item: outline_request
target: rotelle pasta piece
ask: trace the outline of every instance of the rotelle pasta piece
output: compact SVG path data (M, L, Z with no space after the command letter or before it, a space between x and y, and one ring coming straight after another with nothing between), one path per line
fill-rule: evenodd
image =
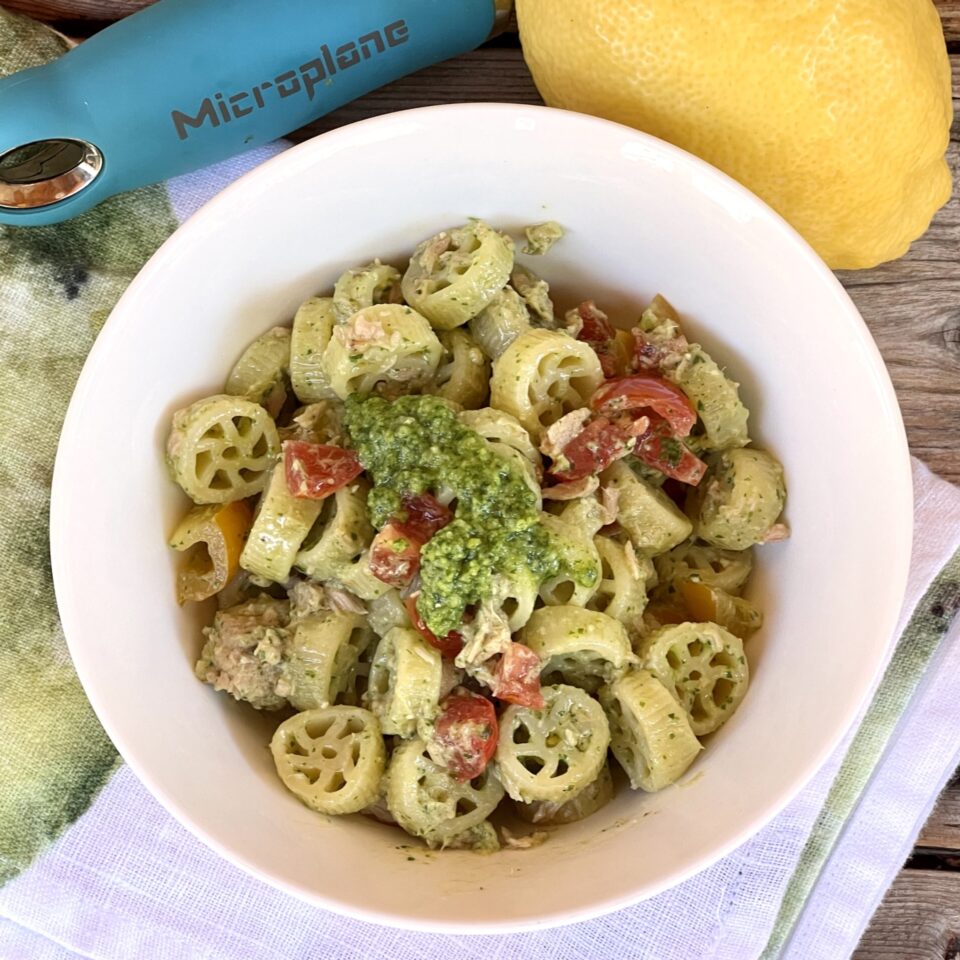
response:
M274 421L262 406L244 398L217 394L175 412L166 446L167 463L172 477L195 503L224 503L246 498L263 490L281 446Z
M402 280L402 290L406 301L428 318L436 329L447 330L463 325L489 305L496 295L506 284L513 266L513 242L481 221L475 220L461 227L442 232L418 245Z
M295 394L302 403L309 403L336 398L337 395L331 387L329 377L323 366L323 356L329 343L336 320L331 297L311 297L298 308L294 318L290 346L290 360L289 364L291 384Z
M394 750L388 770L386 799L389 811L407 832L422 838L432 847L454 846L456 837L484 822L500 802L504 790L492 767L488 766L477 778L463 782L457 781L451 773L428 756L426 744L421 738L402 741Z
M512 414L527 430L536 443L546 428L572 410L586 406L590 397L603 380L603 373L598 357L589 345L573 340L563 332L542 329L532 329L518 337L494 363L491 384L491 405Z
M377 719L368 710L341 704L298 713L280 725L272 738L271 750L278 773L285 786L309 807L322 813L341 814L358 812L377 799L386 758L385 746Z
M543 801L564 802L573 798L595 780L604 764L610 739L609 726L600 705L582 689L559 684L541 688L546 705L540 710L512 705L500 717L500 737L496 758L501 780L510 797L521 802Z
M628 776L632 787L654 793L674 782L685 772L702 748L691 728L687 716L665 686L648 670L633 670L600 691L600 701L610 723L612 752Z
M699 737L713 732L732 716L745 695L749 682L749 669L741 639L716 624L685 622L677 625L665 626L645 638L638 652L643 663L664 685L688 714L693 732Z
M378 389L400 393L415 392L428 385L434 375L443 353L441 343L425 318L410 307L396 304L386 304L367 307L355 314L346 322L334 327L322 359L323 369L335 394L342 400L355 392L368 393Z

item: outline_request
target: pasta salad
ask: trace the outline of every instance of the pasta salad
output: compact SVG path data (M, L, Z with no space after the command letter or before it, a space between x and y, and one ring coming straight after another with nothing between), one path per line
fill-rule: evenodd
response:
M300 801L322 814L366 813L399 826L431 847L482 850L530 843L490 816L500 809L544 827L581 820L609 802L618 776L635 789L657 791L676 781L744 698L750 678L744 643L762 624L762 612L744 595L757 545L786 538L784 469L772 455L752 446L737 383L683 330L677 312L659 295L622 330L590 299L563 313L555 308L548 285L517 258L511 237L475 219L422 241L403 270L377 260L343 273L328 296L310 297L297 311L291 326L270 329L245 348L221 392L175 412L165 452L171 475L194 504L169 539L182 556L176 586L178 603L217 600L196 667L198 679L280 720L270 746L278 776ZM563 236L558 224L527 227L523 254L543 255Z

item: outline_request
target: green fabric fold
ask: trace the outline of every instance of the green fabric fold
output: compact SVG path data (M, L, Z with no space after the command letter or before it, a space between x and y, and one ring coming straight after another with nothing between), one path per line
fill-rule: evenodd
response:
M5 733L0 765L0 884L15 876L87 808L118 762L115 750L94 716L74 672L57 617L50 567L48 525L50 484L58 437L71 393L96 334L127 284L176 224L164 187L152 187L112 199L91 212L60 225L29 228L0 227L0 526L0 730ZM67 49L67 43L50 29L0 8L0 75L52 60ZM103 570L101 602L111 603L111 571ZM101 451L104 469L122 469L122 464L111 464L112 450ZM96 475L82 481L95 485Z

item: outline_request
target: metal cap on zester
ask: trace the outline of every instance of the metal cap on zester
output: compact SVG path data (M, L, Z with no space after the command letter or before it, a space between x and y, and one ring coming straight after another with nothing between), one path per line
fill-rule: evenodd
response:
M87 142L73 139L50 139L19 146L0 157L0 208L11 210L26 210L47 206L75 195L91 183L99 174L103 166L103 156L95 146Z

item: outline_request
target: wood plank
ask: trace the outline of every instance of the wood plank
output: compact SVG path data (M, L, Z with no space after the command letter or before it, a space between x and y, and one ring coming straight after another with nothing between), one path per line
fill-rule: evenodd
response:
M901 873L893 883L851 960L956 960L960 955L960 873L920 870L909 870Z
M945 790L924 827L917 841L918 853L927 850L950 851L960 852L960 780L956 779Z
M951 56L953 72L954 120L948 157L956 186L950 202L940 210L926 234L915 242L905 257L867 271L845 271L838 274L868 324L887 365L900 401L912 452L945 478L960 483L960 449L956 438L960 437L960 197L956 189L960 176L960 56Z
M4 0L3 6L25 13L37 19L47 21L72 20L109 21L119 19L149 4L152 0ZM934 0L942 21L947 41L960 41L960 0Z

